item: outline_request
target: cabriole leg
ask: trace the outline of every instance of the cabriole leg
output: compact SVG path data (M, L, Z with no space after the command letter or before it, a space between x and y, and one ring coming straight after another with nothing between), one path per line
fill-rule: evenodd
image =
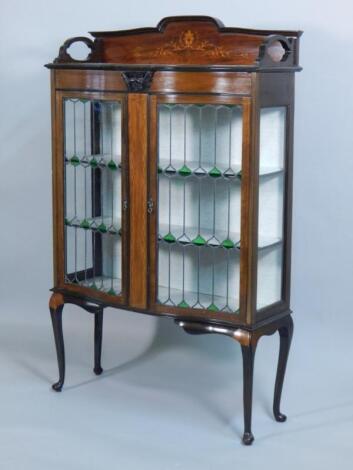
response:
M287 419L285 415L280 412L280 404L283 385L288 357L293 333L293 326L294 328L292 317L288 316L285 324L278 329L280 337L280 347L278 363L274 394L273 411L275 419L279 422L283 422Z
M94 324L95 322L94 329L94 373L99 376L103 371L101 364L102 341L103 329L103 308L101 308L100 311L94 314Z
M50 299L49 305L53 329L56 349L59 372L59 380L52 385L53 390L60 392L63 386L65 378L65 355L63 334L62 323L62 313L64 305L64 299L62 295L57 293L53 293Z
M244 428L243 443L250 446L254 440L251 428L252 414L252 406L254 363L255 355L257 344L260 338L265 335L272 335L278 331L280 336L280 349L276 381L273 408L274 414L277 421L285 421L286 417L280 413L280 402L285 372L289 350L293 332L293 321L289 313L288 315L263 326L250 331L239 328L235 328L213 325L190 321L176 320L177 324L183 328L188 334L221 334L229 336L241 343L243 362L243 392L244 414Z
M244 415L244 428L243 443L246 445L251 445L254 440L254 437L251 430L252 412L253 379L254 367L254 363L256 347L257 346L251 343L248 345L242 345L243 369L243 393Z

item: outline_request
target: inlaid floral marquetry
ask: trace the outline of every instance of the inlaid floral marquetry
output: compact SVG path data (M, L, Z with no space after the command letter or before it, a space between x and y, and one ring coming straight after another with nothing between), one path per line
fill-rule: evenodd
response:
M167 56L176 53L184 53L189 51L196 52L200 52L212 58L226 58L229 56L230 52L226 50L223 46L218 46L205 39L201 39L197 32L194 32L190 29L182 31L178 38L169 42L157 49L154 55L157 57Z

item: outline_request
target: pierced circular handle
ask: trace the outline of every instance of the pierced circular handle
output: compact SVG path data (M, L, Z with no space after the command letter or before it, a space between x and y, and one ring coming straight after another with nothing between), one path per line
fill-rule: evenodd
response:
M279 66L287 62L289 56L292 56L292 49L293 45L291 39L281 35L276 34L270 36L261 44L258 58L258 62L264 65L277 65Z
M55 59L54 63L76 62L79 63L88 62L92 61L94 56L96 52L96 43L89 38L85 37L73 37L75 38L70 38L65 41L60 48L58 57ZM76 59L72 57L68 51L69 48L76 43L84 43L90 51L84 59Z
M285 61L287 56L290 49L289 48L285 42L280 40L274 40L267 48L267 55L275 62L281 62Z

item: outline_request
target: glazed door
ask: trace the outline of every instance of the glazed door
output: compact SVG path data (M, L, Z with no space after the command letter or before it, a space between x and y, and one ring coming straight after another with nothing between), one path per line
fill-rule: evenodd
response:
M240 278L241 265L247 261L242 259L240 247L242 243L242 190L243 172L243 161L246 157L246 128L244 121L249 122L249 108L247 99L225 96L180 96L153 97L152 120L156 128L152 150L155 159L151 164L151 188L156 189L150 200L156 201L156 209L151 220L150 234L153 241L150 256L152 269L151 296L153 308L160 312L170 312L179 315L192 315L202 317L241 319L240 310L242 299L241 290L245 288Z
M56 240L57 276L57 283L66 289L78 292L92 298L99 298L111 303L124 303L126 296L126 218L127 213L125 149L123 145L125 96L120 94L98 93L77 93L63 94L59 93L56 101L59 131L63 138L58 140L58 148L56 153L54 185L55 227L55 233L59 234Z

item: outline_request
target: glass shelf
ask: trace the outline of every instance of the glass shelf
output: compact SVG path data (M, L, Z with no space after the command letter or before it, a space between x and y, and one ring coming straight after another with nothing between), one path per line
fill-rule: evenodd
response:
M239 302L239 298L235 300L233 305L229 305L229 299L223 296L217 295L213 296L207 293L199 292L199 294L195 291L182 291L181 289L171 288L161 286L159 292L159 303L163 305L168 305L183 308L196 308L208 310L215 312L219 312L219 311L231 313L240 313L234 309Z
M81 156L77 155L73 155L69 157L67 155L65 158L65 165L71 165L75 167L81 166L85 168L89 167L93 169L98 168L104 169L106 168L112 171L116 171L121 169L121 163L109 158L109 155L97 154L99 155L83 155Z
M186 178L191 176L198 177L204 177L206 176L214 178L218 178L223 177L223 178L232 179L241 177L240 170L240 166L231 168L220 167L214 166L214 163L202 162L201 166L199 161L190 161L186 162L173 160L172 164L169 160L159 160L158 173L170 177L181 177Z
M71 283L85 287L112 295L116 295L121 292L122 282L120 278L113 278L106 276L97 276L88 278L88 277L81 279L74 275L70 275L66 277L65 281Z
M212 228L201 228L200 233L198 233L198 228L189 226L185 227L174 225L168 226L168 224L159 224L159 241L163 241L167 243L178 243L184 245L190 245L210 247L222 247L228 249L240 249L240 232L229 232L217 230L215 235ZM281 243L282 239L278 237L266 236L259 235L258 244L258 248L261 249ZM198 237L202 239L202 242L198 241Z
M224 166L215 167L212 162L203 162L201 167L198 161L192 160L187 162L187 163L181 160L173 160L173 162L167 159L159 159L158 173L170 177L180 177L187 178L191 176L201 177L208 176L215 178L223 177L223 178L228 179L241 178L241 165L233 165L232 168ZM283 168L278 166L261 166L260 168L259 177L263 176L277 174L283 172Z
M72 218L65 218L65 225L82 229L86 230L97 231L103 233L108 233L112 235L121 235L121 220L115 220L113 221L111 217L104 217L86 218L80 219L76 217Z

